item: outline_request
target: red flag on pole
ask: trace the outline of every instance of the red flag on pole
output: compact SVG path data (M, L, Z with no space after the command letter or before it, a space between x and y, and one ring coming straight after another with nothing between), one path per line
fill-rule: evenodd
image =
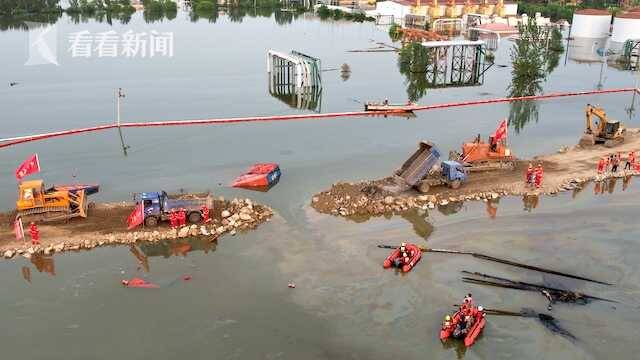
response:
M16 239L16 240L21 241L19 240L24 240L24 231L23 224L21 218L19 218L14 221L14 231Z
M15 176L18 181L27 176L31 174L36 173L40 171L40 166L38 156L37 154L33 154L18 167L15 172Z
M128 216L127 220L128 230L130 230L143 223L144 221L144 215L143 204L139 203L135 208L133 212Z
M507 138L508 127L507 120L508 119L503 119L500 123L494 134L494 140L496 143L502 140Z

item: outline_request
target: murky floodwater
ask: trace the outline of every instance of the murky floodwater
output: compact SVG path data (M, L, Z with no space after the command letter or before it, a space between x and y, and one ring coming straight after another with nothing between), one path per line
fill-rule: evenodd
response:
M529 319L491 318L482 339L464 355L470 359L518 358L533 359L633 358L640 348L635 344L640 270L638 263L638 186L632 182L623 192L621 180L611 194L590 187L577 194L541 199L533 210L517 198L501 199L498 204L473 203L424 215L414 213L359 222L320 215L307 206L311 195L338 180L380 177L394 170L420 139L431 139L446 151L457 147L465 139L494 130L498 120L509 114L509 104L418 113L416 119L366 118L228 126L125 130L128 155L124 157L118 134L114 131L21 145L0 151L0 203L3 210L12 208L15 195L14 167L29 154L38 151L43 167L42 177L49 183L77 180L101 183L100 201L128 200L131 193L146 190L210 190L224 196L250 196L273 207L279 215L257 231L221 239L217 247L200 244L165 244L159 247L113 248L54 256L54 264L35 264L23 259L0 262L0 305L4 331L0 345L5 356L22 359L205 358L228 359L321 359L454 358L457 348L441 346L436 334L443 314L469 290L487 307L544 310L547 302L539 294L468 286L460 281L460 270L478 271L518 279L570 286L593 295L621 300L621 304L594 303L584 306L556 305L552 314L580 340L574 342L551 334L538 322ZM114 116L113 89L124 87L123 120L134 121L296 113L295 109L268 94L265 60L267 49L298 50L321 58L325 69L348 63L353 74L344 82L337 71L324 72L321 112L360 109L359 101L382 99L405 101L408 95L394 53L350 53L345 50L372 47L371 40L389 42L386 29L367 24L324 22L305 16L283 26L268 18L245 18L241 24L222 16L215 23L190 21L181 13L176 20L147 24L137 14L128 25L58 22L59 66L26 66L27 32L15 31L0 32L2 82L18 81L20 85L0 88L2 111L1 137L111 122ZM529 156L576 142L583 126L585 102L603 104L609 115L637 128L639 116L626 112L632 98L628 93L538 102L539 119L509 138L516 155ZM520 271L468 258L431 254L407 277L380 268L387 251L376 249L377 243L397 243L406 239L435 247L476 250L612 281L617 286L605 287ZM72 58L67 49L69 32L86 31L174 31L173 58ZM545 92L633 86L633 75L610 68L600 69L600 64L580 64L564 57L544 85ZM451 89L428 89L421 104L504 96L511 78L510 69L496 66L486 73L483 86ZM248 193L223 186L255 161L279 161L285 175L269 193ZM119 279L140 274L161 285L161 289L144 291L122 289ZM503 42L495 63L509 64L508 42ZM136 263L148 255L148 273ZM286 286L291 279L298 285L293 291ZM194 276L189 282L179 280L185 274Z

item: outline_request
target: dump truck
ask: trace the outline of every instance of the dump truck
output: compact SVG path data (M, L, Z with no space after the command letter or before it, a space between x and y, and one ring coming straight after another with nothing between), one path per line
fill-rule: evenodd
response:
M445 185L455 189L459 188L467 179L467 172L463 165L456 161L451 160L440 162L440 152L433 143L424 141L419 143L418 149L395 173L395 177L402 180L407 185L415 188L422 193L427 193L432 186Z
M617 120L609 119L602 107L589 104L588 103L585 110L586 122L586 128L584 134L581 138L579 144L582 146L592 146L598 144L604 144L605 147L612 147L624 142L626 131L624 124ZM594 122L594 116L598 118L598 120Z
M201 209L203 205L208 207L209 209L213 208L213 197L209 194L174 194L170 195L163 191L158 191L154 192L144 192L134 195L134 199L138 205L142 201L144 214L144 226L157 226L159 222L168 220L171 210L176 210L185 209L187 218L190 223L199 223L202 219Z
M55 221L64 220L76 217L86 218L89 204L87 200L88 196L99 191L99 186L94 184L55 185L47 189L44 184L43 180L22 181L18 186L19 196L16 202L17 217L22 218L24 222Z

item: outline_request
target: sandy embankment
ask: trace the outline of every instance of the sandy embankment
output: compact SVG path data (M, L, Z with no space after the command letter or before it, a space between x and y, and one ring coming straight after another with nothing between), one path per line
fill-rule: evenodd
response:
M166 222L155 228L140 228L127 232L126 217L133 211L134 203L124 203L98 204L90 208L88 217L84 219L78 218L64 222L39 224L41 243L38 247L31 245L28 229L25 229L26 242L16 241L12 226L15 218L15 212L0 213L0 255L6 258L11 258L17 255L28 257L32 254L39 253L50 254L56 252L85 249L90 249L100 246L130 244L143 241L151 242L195 236L202 236L214 241L220 236L226 233L234 234L238 231L253 229L262 223L269 220L273 213L269 207L263 205L255 204L249 199L234 199L230 201L221 199L215 201L210 213L212 221L205 225L198 224L185 227L179 230L171 230Z
M624 168L624 161L629 151L640 151L640 129L628 129L625 143L612 148L597 146L586 148L574 146L554 154L538 156L533 159L517 161L516 167L513 171L505 170L470 173L467 182L455 190L444 186L432 187L428 194L420 194L412 189L398 193L388 192L389 185L394 183L393 178L387 178L356 183L336 183L328 190L315 195L312 199L311 206L319 212L341 216L364 215L379 215L416 208L426 209L452 202L491 199L507 195L550 195L579 188L586 182L605 179L596 173L596 164L600 158L615 152L621 152L624 157L619 169ZM524 184L524 174L530 161L534 164L542 163L545 170L543 184L540 189L532 189ZM608 177L640 176L638 171L619 171L615 174L607 174Z

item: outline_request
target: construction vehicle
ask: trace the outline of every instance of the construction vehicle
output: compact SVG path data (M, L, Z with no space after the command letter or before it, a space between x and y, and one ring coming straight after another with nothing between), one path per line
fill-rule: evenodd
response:
M43 180L31 180L20 183L18 188L19 192L19 197L16 202L17 216L28 222L49 221L53 221L64 220L76 217L87 218L88 203L87 197L99 191L99 185L92 185L80 184L72 185L56 185L48 189L45 188Z
M419 143L419 149L404 163L400 169L395 172L396 178L400 179L407 185L415 188L422 193L427 193L432 186L446 185L454 189L458 188L467 180L467 173L463 165L456 161L444 161L440 163L440 153L433 143L423 141Z
M495 136L489 136L488 142L484 142L481 138L480 133L473 141L462 144L462 153L455 151L450 152L449 159L462 163L469 172L497 170L513 170L515 167L515 159L506 144L505 140L495 141Z
M592 146L596 144L604 144L605 147L612 147L624 142L626 131L624 124L617 120L612 120L608 118L604 110L599 106L594 106L590 104L587 104L585 113L586 119L586 127L584 135L581 138L579 144L582 146ZM593 116L598 117L598 120L594 121Z
M170 195L163 191L145 192L134 195L134 200L137 200L137 205L140 201L143 203L144 219L144 225L149 227L158 225L160 221L168 221L171 210L177 211L181 209L185 209L186 217L190 223L199 223L202 219L201 208L206 205L209 209L213 208L213 197L209 194L182 194Z

